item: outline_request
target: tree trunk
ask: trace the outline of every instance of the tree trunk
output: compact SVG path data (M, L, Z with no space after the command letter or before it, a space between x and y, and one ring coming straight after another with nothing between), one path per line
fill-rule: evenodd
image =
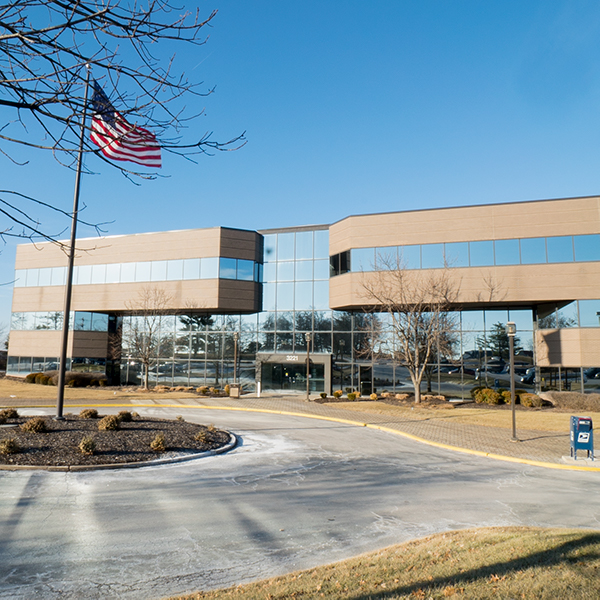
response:
M149 364L144 364L144 389L148 390L149 376Z

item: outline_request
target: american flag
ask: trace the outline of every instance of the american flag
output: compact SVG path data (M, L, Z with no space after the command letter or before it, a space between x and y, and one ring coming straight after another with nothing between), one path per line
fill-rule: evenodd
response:
M100 147L102 154L108 158L114 160L129 161L152 168L161 168L161 149L155 136L146 129L132 125L113 107L105 93L97 82L93 80L92 112L92 130L90 136L91 141Z

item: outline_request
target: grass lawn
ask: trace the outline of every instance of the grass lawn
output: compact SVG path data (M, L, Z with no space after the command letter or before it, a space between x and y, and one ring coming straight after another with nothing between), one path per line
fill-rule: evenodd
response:
M337 563L231 588L178 597L178 600L221 599L235 599L262 600L326 598L335 599L439 599L454 598L485 599L489 598L551 600L592 600L600 597L600 531L524 528L510 527L476 529L450 532L395 546Z

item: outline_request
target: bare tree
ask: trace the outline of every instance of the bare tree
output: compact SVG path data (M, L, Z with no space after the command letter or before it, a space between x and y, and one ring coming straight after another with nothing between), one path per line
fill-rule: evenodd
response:
M154 365L158 357L172 346L173 342L171 332L165 336L161 330L161 320L164 315L172 313L173 298L165 289L157 287L144 287L138 294L136 299L127 303L127 308L130 312L131 318L123 329L123 344L127 349L128 354L140 363L143 369L143 389L148 389L150 367Z
M135 115L132 119L141 126L150 128L159 140L164 151L182 155L192 160L195 154L234 149L243 143L243 134L224 142L213 141L211 132L183 134L189 123L203 112L196 99L213 93L213 89L203 89L200 82L190 81L178 65L187 47L194 49L206 42L204 33L215 16L216 10L202 20L197 12L183 12L169 0L149 0L143 3L114 0L11 0L0 5L0 153L16 164L23 164L14 150L19 146L51 152L59 163L71 169L76 167L80 126L84 112L86 65L90 67L93 77L112 98L111 102L122 115ZM30 215L30 203L52 210L62 211L43 199L30 197L13 190L0 190L0 213L23 229L14 232L8 225L0 235L51 238ZM132 179L156 177L156 173L147 173L107 161L86 135L84 152L94 154Z
M377 261L377 271L364 275L363 284L364 298L374 311L385 312L390 316L390 336L386 336L391 346L387 351L408 370L414 387L415 403L419 403L421 382L428 364L437 351L441 352L452 338L457 326L455 315L450 310L458 295L458 286L451 278L447 269L441 269L425 271L408 270L399 261L393 262L383 257Z

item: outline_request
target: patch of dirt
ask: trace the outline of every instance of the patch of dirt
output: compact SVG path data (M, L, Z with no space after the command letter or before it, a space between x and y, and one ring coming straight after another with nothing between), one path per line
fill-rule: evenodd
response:
M43 417L48 431L44 433L27 433L19 427L30 418L20 417L6 420L0 427L0 440L14 439L20 448L20 452L13 454L0 454L0 464L7 465L63 466L88 465L100 465L147 461L171 455L196 453L216 449L226 444L230 438L228 433L214 428L178 420L166 420L138 417L134 417L131 422L121 422L119 431L99 431L98 426L100 419L87 419L68 414L63 421L57 421L50 417ZM96 446L93 456L82 454L78 447L83 437L92 437ZM154 452L149 445L159 433L163 433L166 441L166 453ZM202 442L195 439L199 432L204 432L206 441Z

